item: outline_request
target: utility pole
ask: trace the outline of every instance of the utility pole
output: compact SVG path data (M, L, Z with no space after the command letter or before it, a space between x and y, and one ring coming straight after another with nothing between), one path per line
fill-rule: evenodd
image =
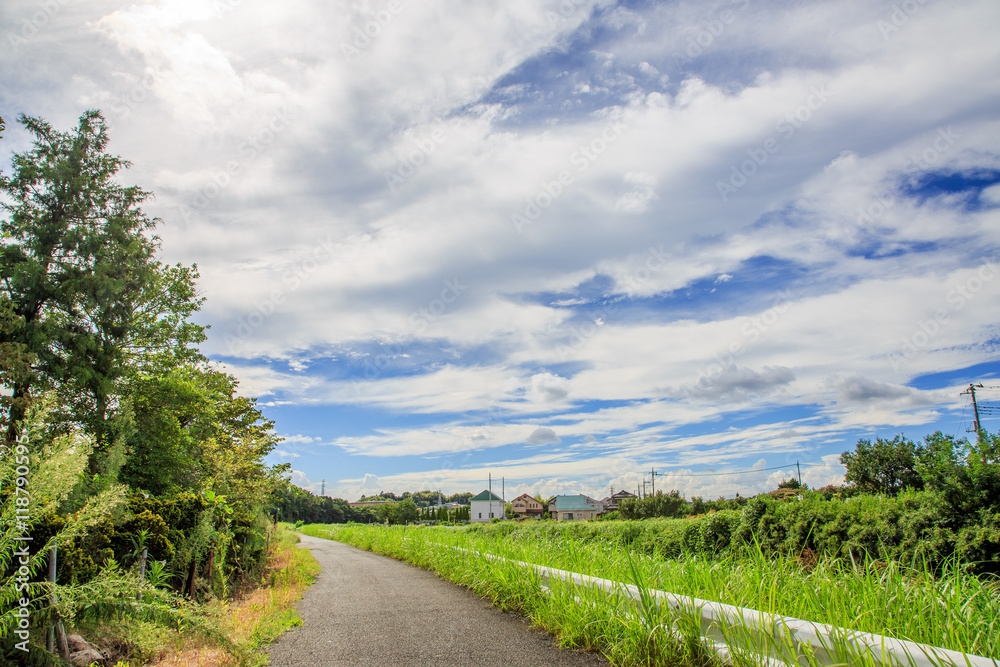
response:
M325 479L322 480L321 492L320 496L322 497L325 496Z
M962 396L967 393L971 395L972 402L974 410L974 428L977 435L977 439L980 438L980 431L981 427L980 422L980 417L975 393L976 387L983 388L981 383L977 385L970 383L969 388L966 392L962 392Z
M801 472L799 463L797 460L796 464L797 470L797 475L800 488L802 484L801 479Z
M651 469L651 485L652 495L655 496L655 478L657 475L655 469Z
M647 497L646 490L646 485L647 483L645 479L644 478L642 482L643 492L643 496L644 498Z

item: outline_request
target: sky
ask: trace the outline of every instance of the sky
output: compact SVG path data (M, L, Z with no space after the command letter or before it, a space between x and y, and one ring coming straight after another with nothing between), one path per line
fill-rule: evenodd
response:
M238 379L284 439L267 461L291 463L295 484L349 500L381 491L479 492L498 479L508 500L521 493L584 493L596 497L649 484L707 498L765 492L796 473L813 488L844 480L838 457L860 439L943 432L965 437L973 422L969 383L982 383L981 402L1000 397L1000 216L1000 7L995 0L812 1L410 0L139 0L5 0L0 7L0 115L8 121L0 165L30 144L17 116L39 116L68 131L86 109L101 109L110 126L110 150L133 162L120 178L156 194L143 209L159 218L163 260L199 266L207 356Z

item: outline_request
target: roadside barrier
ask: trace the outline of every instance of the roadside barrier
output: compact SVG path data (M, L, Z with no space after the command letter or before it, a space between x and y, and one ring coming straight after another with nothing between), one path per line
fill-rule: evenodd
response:
M533 571L548 585L542 588L551 595L554 581L584 591L592 591L621 599L643 617L654 606L656 611L664 608L700 619L701 635L706 644L726 661L736 657L750 657L774 666L800 665L804 667L840 667L846 665L879 665L909 667L1000 667L1000 661L951 650L769 613L599 578L460 548L453 548L492 560L508 562Z

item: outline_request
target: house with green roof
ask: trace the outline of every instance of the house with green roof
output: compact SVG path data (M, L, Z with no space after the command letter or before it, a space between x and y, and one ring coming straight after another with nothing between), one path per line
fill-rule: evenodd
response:
M579 494L577 495L557 495L550 502L548 508L551 517L558 521L568 521L591 520L595 519L599 511L599 507L588 500L586 496Z
M470 499L470 522L488 522L493 518L506 519L505 509L506 503L502 498L487 490L483 490L481 493L475 496Z

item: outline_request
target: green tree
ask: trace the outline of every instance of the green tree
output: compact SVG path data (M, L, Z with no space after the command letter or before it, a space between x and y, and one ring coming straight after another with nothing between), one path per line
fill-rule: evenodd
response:
M447 502L451 503L468 504L470 501L473 495L471 492L465 492L461 493L456 493L443 499Z
M394 524L398 521L396 520L397 512L396 507L398 503L392 502L380 505L375 508L375 514L379 523L385 523Z
M855 486L861 493L896 495L905 488L923 489L924 481L917 469L918 463L926 449L901 435L897 435L891 441L878 437L874 443L867 439L859 439L854 452L844 452L840 457L840 463L846 467L845 481Z
M412 498L408 497L396 504L396 523L405 524L417 520L419 516L419 512Z
M25 344L16 340L16 334L22 327L21 320L14 311L13 305L6 293L0 289L0 387L12 388L18 384L22 384L31 376L31 365L33 360ZM0 434L6 433L11 411L18 415L23 415L27 407L27 402L23 396L16 398L5 392L0 392ZM0 140L5 129L5 122L0 116ZM3 232L4 239L7 232Z
M134 431L128 438L127 456L120 477L134 487L158 495L171 490L202 490L222 481L239 479L259 486L283 469L267 469L262 460L280 440L273 432L273 426L255 406L255 400L237 395L237 379L203 364L187 364L156 374L138 373L132 387ZM254 491L255 498L272 491L262 487Z
M188 319L200 304L193 289L194 268L165 267L155 259L159 240L151 233L157 222L139 207L151 194L139 188L121 186L114 177L129 164L122 158L105 153L108 141L106 123L97 111L87 111L74 132L60 133L43 120L24 116L18 119L34 137L33 149L13 155L13 175L0 175L0 189L6 200L0 206L7 215L0 222L0 298L9 303L13 316L3 332L0 344L17 344L34 357L31 372L8 378L11 401L6 427L9 442L33 394L41 389L55 388L68 421L79 425L94 438L94 453L89 464L93 473L117 437L128 430L126 380L131 370L163 356L196 355L192 346L204 338L203 330Z

